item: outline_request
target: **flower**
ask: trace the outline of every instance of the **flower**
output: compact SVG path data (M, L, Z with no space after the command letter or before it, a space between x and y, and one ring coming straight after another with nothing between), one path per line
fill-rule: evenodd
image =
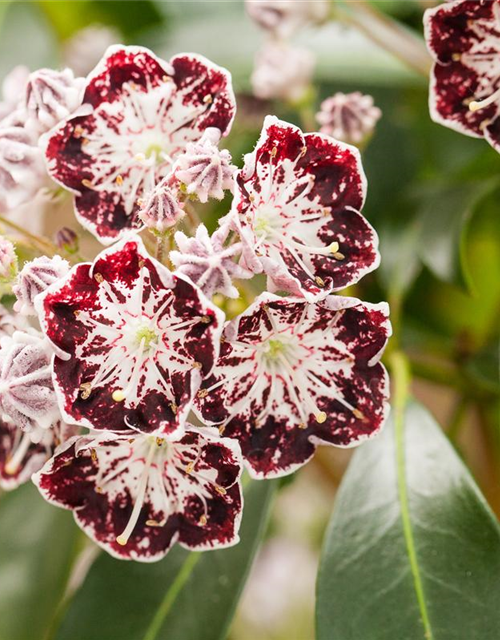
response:
M457 0L427 10L424 17L425 33L428 48L435 61L431 76L429 105L432 119L441 124L472 137L484 137L495 149L500 150L500 2L496 0Z
M35 441L33 441L33 433L27 433L8 421L0 420L0 488L6 491L11 490L30 480L33 474L41 469L48 459L53 455L55 448L69 437L75 433L75 429L63 423L58 422L51 428L36 433Z
M48 182L42 151L38 146L38 137L25 128L23 122L17 118L17 114L13 114L0 123L0 209L5 210L11 210L31 200Z
M323 101L320 112L316 115L317 121L321 125L320 132L347 143L354 144L360 143L372 133L382 114L381 110L374 105L373 97L357 92L346 94L339 92Z
M123 240L98 255L93 264L83 263L75 266L66 277L58 281L37 297L35 303L43 330L56 349L57 356L54 360L54 383L63 417L68 422L96 429L122 430L131 428L148 433L158 430L167 434L182 429L203 376L208 375L218 355L224 314L207 300L200 290L184 277L175 274L149 256L138 236Z
M164 179L155 186L142 205L138 215L140 219L148 229L159 235L163 235L185 215L182 205L178 198L178 194L173 190L170 179Z
M206 203L209 198L224 199L224 189L232 190L236 168L231 162L231 156L228 150L219 150L217 146L220 140L221 135L219 130L215 128L208 128L198 142L188 144L184 153L179 156L173 170L175 176L181 183L186 193L190 195L196 195L200 202Z
M378 266L379 256L377 249L378 240L374 230L359 212L365 200L366 182L358 150L321 134L304 134L296 127L268 115L255 151L245 158L245 166L237 175L237 186L230 220L241 237L243 245L243 266L257 273L263 271L269 276L269 290L284 290L312 301L333 291L341 289L355 282Z
M69 263L58 255L56 255L51 258L44 256L39 257L25 264L17 277L16 282L12 289L13 294L16 296L17 300L14 306L14 310L23 315L36 315L34 304L35 297L44 291L51 285L59 279L66 275L70 267Z
M315 63L315 57L309 50L293 46L283 42L268 42L257 54L251 80L254 95L259 99L268 100L277 99L289 101L298 101L303 98L310 85Z
M379 360L390 333L387 304L372 305L353 299L333 295L315 305L296 298L281 298L265 292L241 316L226 324L220 358L211 376L205 381L198 395L197 408L202 419L208 423L221 425L220 433L238 440L250 472L257 479L289 474L312 458L318 444L330 444L341 447L352 447L373 436L381 429L388 410L388 388L386 371Z
M0 280L11 280L16 275L17 269L17 257L13 243L3 236L0 236Z
M74 438L67 442L33 479L47 501L73 511L76 522L94 541L115 557L150 562L163 558L175 542L188 549L204 550L230 546L237 543L242 505L240 481L241 467L239 448L232 440L219 438L216 430L188 426L185 434L178 438L140 435L132 432L120 435L110 434Z
M14 112L18 107L26 86L29 73L29 69L22 64L13 68L10 72L4 79L2 85L2 100L0 103L0 121Z
M111 47L87 80L82 110L48 134L44 142L49 171L54 180L74 192L77 218L104 244L114 242L128 229L141 227L137 214L139 207L138 203L159 181L170 173L175 158L184 151L188 143L198 140L207 127L218 127L224 135L228 133L235 113L235 103L229 74L202 57L191 54L178 55L167 64L142 47Z
M269 31L274 35L285 39L290 37L307 23L320 23L327 18L329 10L329 0L245 0L246 9L250 17L261 27Z
M47 131L67 117L79 107L81 102L84 79L74 77L73 73L69 68L59 72L51 69L40 69L29 75L27 83L25 97L25 106L27 117L27 126L31 126L35 131L42 132Z
M217 292L231 298L239 298L239 292L232 283L232 278L245 279L252 277L252 273L239 265L233 259L241 254L241 243L234 243L225 247L224 244L230 231L227 224L222 226L210 236L205 226L201 223L197 228L195 238L190 238L180 231L175 234L175 239L180 251L170 251L170 259L179 273L186 275L204 291L205 295L209 298Z
M16 331L11 336L5 335L0 339L0 408L3 415L3 419L7 419L25 431L32 432L50 428L60 417L57 406L56 398L52 382L52 373L50 364L51 352L45 340L32 329L31 333Z

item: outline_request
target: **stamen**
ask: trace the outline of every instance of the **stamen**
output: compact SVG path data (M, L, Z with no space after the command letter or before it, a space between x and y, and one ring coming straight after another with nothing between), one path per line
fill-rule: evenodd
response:
M475 112L488 106L495 102L500 96L500 88L499 88L490 95L490 96L483 100L479 101L472 100L469 104L469 111Z
M31 444L31 439L29 433L24 433L21 440L12 456L9 459L4 468L6 474L11 475L16 474L23 460L26 455Z

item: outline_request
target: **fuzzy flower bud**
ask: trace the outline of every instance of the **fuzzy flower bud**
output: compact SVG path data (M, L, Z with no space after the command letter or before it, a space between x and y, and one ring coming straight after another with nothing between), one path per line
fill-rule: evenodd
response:
M231 156L228 150L219 150L217 146L221 137L221 131L216 128L208 128L200 140L187 145L185 153L179 157L174 168L174 175L182 184L187 194L197 196L201 203L206 203L210 197L220 200L224 198L224 189L232 189L234 172L237 168L231 164Z
M70 68L60 71L48 69L40 69L31 74L28 79L25 97L25 107L27 115L27 124L42 132L50 129L74 111L81 103L84 78L75 78Z
M176 194L169 185L167 180L162 180L150 193L143 204L139 213L139 217L146 227L156 234L163 235L170 228L175 225L180 218L184 215L182 205L179 201Z
M0 236L0 280L10 280L17 274L17 258L14 246L7 238Z
M77 252L79 247L79 241L78 236L75 231L67 227L63 227L57 231L55 235L55 243L58 248L65 251L70 254Z
M175 240L180 251L170 251L170 258L173 264L177 267L177 271L189 277L209 297L216 293L220 293L231 298L237 298L239 293L232 283L232 278L243 279L251 278L253 274L245 269L235 262L235 258L241 254L241 245L237 243L224 247L229 231L227 224L220 228L210 237L205 226L201 224L197 229L195 238L190 238L180 231L175 234Z
M25 203L36 195L36 194L48 181L42 152L37 143L37 139L19 123L0 127L0 210L11 210Z
M374 105L373 97L358 92L348 94L338 93L322 102L320 111L316 116L318 122L321 126L320 131L341 141L353 144L359 143L372 133L382 114L381 110Z
M57 280L66 275L69 270L69 263L56 254L53 258L42 256L26 263L18 275L16 282L12 290L17 299L14 305L14 310L23 315L36 315L34 304L35 297L44 291Z
M24 93L29 75L29 69L24 66L20 65L13 68L7 76L3 80L1 93L2 97L2 101L0 103L0 120L11 114L17 107Z
M59 416L54 388L52 383L51 362L51 354L46 342L37 335L17 331L11 336L4 336L0 341L0 407L2 414L24 430L32 432L38 428L48 428L53 425Z
M249 16L262 28L281 38L288 38L306 24L323 22L327 17L329 10L329 0L245 0L246 9Z
M280 99L290 101L300 100L306 92L310 84L314 68L315 59L313 54L308 50L291 46L285 43L275 42L270 42L256 55L255 66L251 80L254 94L257 98L269 100L274 99Z

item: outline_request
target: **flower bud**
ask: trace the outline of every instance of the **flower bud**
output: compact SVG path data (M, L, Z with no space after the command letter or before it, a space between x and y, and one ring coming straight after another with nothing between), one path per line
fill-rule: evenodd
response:
M357 144L361 142L372 133L382 114L381 110L375 106L372 96L357 92L346 94L339 92L323 101L321 105L321 110L316 115L317 120L321 127L320 131L346 143Z
M156 234L163 235L169 228L173 227L184 214L182 206L177 197L177 194L171 188L166 180L162 180L148 195L139 212L139 217L146 227Z
M281 38L289 38L307 23L320 23L327 18L329 10L329 0L245 0L247 14L262 28Z
M81 103L84 78L75 78L72 71L68 69L57 71L49 69L40 69L29 75L25 97L25 106L27 114L27 123L39 131L47 131L74 111Z
M0 279L8 281L15 277L17 270L17 258L14 246L7 238L0 236Z
M122 36L118 30L99 24L95 24L84 28L76 32L72 37L65 41L63 48L63 55L65 64L73 70L75 74L85 76L95 67L110 46L114 45L122 41Z
M268 100L279 99L290 101L299 101L307 91L311 82L315 58L309 50L290 46L284 43L270 42L257 54L254 69L251 80L254 94L257 98Z
M55 235L55 243L58 248L65 251L70 254L73 254L77 252L79 248L79 240L78 235L71 228L65 227L60 228Z
M35 297L44 291L57 280L65 275L69 269L69 263L56 254L53 258L42 256L26 263L18 275L16 282L12 290L17 299L14 305L14 310L23 315L36 315L34 304Z
M219 150L217 146L221 136L220 130L213 128L208 128L198 142L190 143L186 146L186 151L178 158L173 170L175 176L181 183L187 194L197 196L201 203L206 203L210 197L221 200L224 196L224 189L232 189L234 172L237 168L231 164L231 156L228 150Z
M4 79L2 85L2 100L0 103L0 120L11 114L17 107L24 93L29 73L29 69L24 66L20 65L13 68L10 72Z

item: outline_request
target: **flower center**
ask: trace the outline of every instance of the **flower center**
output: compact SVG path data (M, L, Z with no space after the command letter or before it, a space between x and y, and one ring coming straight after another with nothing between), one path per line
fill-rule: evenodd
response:
M282 353L286 358L286 352L288 347L285 343L280 340L276 339L270 339L264 347L264 357L269 361L277 361L279 357Z
M148 350L152 345L158 343L158 336L154 329L153 329L148 325L142 325L136 330L135 337L135 341L137 345L141 344L142 340L144 340L144 351Z
M257 237L261 238L275 234L281 227L280 218L280 213L279 209L269 204L264 204L258 207L254 220L254 231Z

